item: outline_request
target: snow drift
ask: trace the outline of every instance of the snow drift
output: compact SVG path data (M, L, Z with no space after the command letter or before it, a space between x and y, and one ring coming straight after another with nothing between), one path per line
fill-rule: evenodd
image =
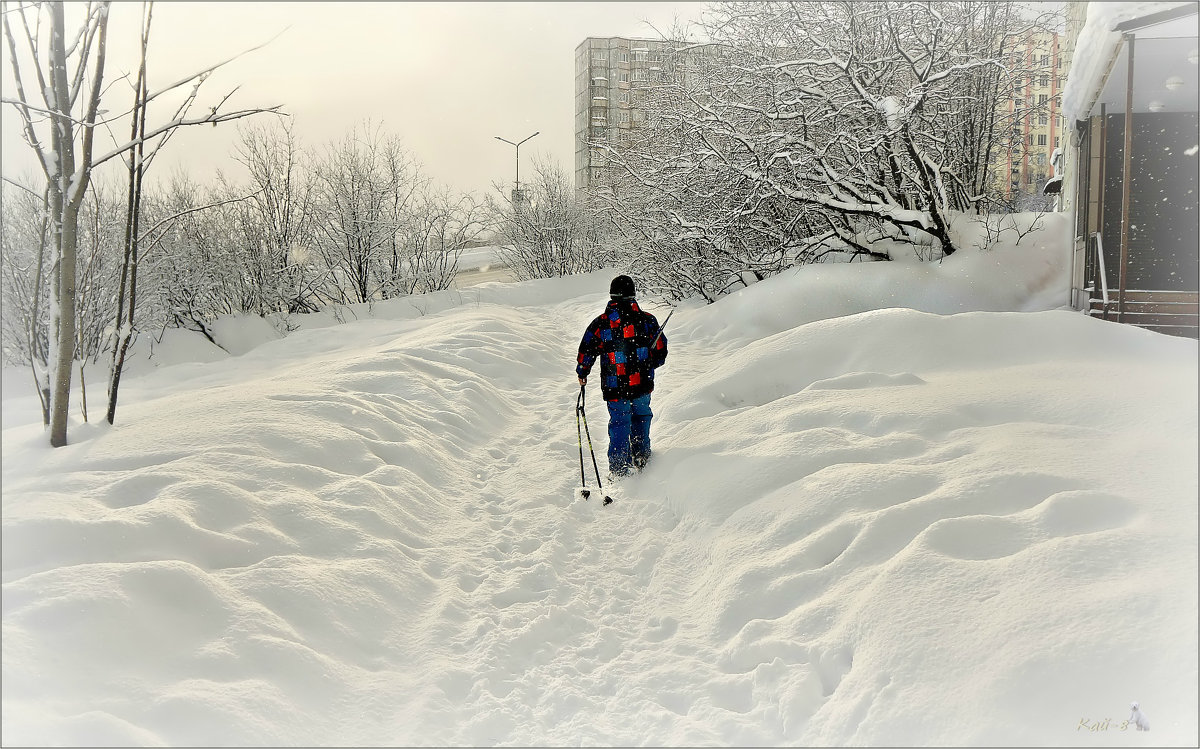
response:
M129 379L115 428L74 426L68 448L46 448L34 397L5 390L3 448L3 740L5 744L664 745L728 744L1193 745L1197 742L1197 344L1056 309L1067 283L1054 238L1067 219L1048 216L1046 234L991 252L962 252L937 265L879 264L806 269L767 280L710 306L684 306L671 320L669 359L654 399L654 463L616 488L613 506L571 500L578 477L573 359L582 328L603 304L609 274L480 288L360 309L358 321L315 320L234 356L197 356ZM1136 700L1154 731L1138 735L1127 720ZM603 427L592 430L602 456Z

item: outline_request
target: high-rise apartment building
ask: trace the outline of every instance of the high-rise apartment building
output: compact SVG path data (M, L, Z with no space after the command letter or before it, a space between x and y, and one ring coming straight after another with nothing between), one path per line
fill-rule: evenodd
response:
M575 123L575 185L578 190L606 184L607 165L603 149L589 147L589 142L606 142L620 145L629 143L630 130L641 126L645 119L645 107L649 86L660 80L667 41L619 37L588 37L576 48L575 59L576 82Z
M1051 161L1055 149L1063 146L1064 128L1061 97L1070 63L1062 34L1045 31L1029 32L1007 51L1011 68L1024 71L1013 98L1000 103L997 119L1012 128L1010 146L1002 149L996 158L996 188L1014 205L1020 207L1023 200L1037 199L1048 178L1055 173Z

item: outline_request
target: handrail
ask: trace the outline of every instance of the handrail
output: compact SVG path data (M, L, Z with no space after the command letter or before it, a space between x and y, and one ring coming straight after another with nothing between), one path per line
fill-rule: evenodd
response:
M1110 303L1107 284L1106 270L1104 260L1101 234L1095 231L1092 235L1095 241L1096 252L1098 261L1101 281L1102 298L1105 308L1107 314L1107 308Z

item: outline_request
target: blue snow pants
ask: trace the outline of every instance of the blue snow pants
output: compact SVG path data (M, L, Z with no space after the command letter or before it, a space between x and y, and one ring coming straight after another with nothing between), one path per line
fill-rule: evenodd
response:
M635 463L635 458L640 464L650 457L650 426L653 415L650 405L651 395L647 394L636 399L607 401L610 419L608 428L609 436L608 458L610 471L615 475L621 476L629 474Z

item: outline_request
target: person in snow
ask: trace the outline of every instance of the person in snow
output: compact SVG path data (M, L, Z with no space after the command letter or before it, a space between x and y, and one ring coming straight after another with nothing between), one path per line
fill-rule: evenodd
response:
M655 316L640 309L635 297L636 290L633 279L626 275L618 275L610 283L610 299L603 313L596 317L587 328L579 346L576 371L580 387L584 387L595 362L599 357L602 395L610 413L608 459L611 478L626 476L634 469L642 470L651 456L650 426L653 415L650 405L655 370L664 364L667 356L667 341Z

